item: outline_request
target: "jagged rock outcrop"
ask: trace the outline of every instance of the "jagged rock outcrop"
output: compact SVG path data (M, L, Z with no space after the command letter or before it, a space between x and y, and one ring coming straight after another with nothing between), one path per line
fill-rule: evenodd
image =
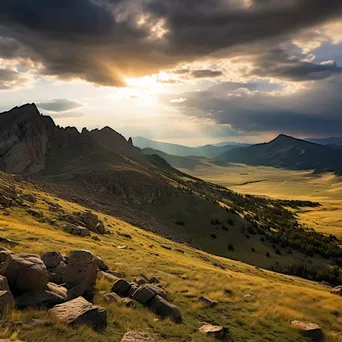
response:
M28 104L23 106L14 108L7 112L0 114L0 169L10 173L33 174L45 168L45 156L46 155L49 136L54 128L54 124L51 118L40 114L34 104Z

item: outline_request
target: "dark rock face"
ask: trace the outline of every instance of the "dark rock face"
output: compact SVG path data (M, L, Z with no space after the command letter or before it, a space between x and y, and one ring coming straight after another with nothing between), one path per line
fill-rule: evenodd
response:
M45 157L47 150L47 146L49 135L54 128L54 124L51 118L41 116L35 105L31 104L15 108L0 115L0 168L6 172L10 173L29 174L33 174L41 170L45 167Z

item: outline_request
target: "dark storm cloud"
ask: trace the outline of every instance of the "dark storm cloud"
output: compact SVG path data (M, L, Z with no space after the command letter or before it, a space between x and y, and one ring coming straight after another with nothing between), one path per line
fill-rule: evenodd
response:
M73 109L78 108L83 106L81 103L74 101L66 99L53 99L46 102L41 102L36 104L39 108L47 110L53 112L64 112L69 111Z
M0 50L0 56L17 58L15 52L19 45L23 55L28 55L34 61L41 62L45 68L40 72L65 78L79 78L102 85L110 85L125 86L125 76L134 77L157 72L163 68L171 68L181 62L188 62L220 54L233 53L233 47L240 47L240 51L248 52L248 45L259 44L262 50L271 41L285 39L302 29L328 21L341 15L342 5L341 0L327 0L255 1L247 9L236 1L228 0L138 0L2 0L0 14L0 34L14 40L5 50ZM167 31L163 36L157 37L163 27Z
M336 62L319 63L315 63L307 60L303 60L303 56L292 54L281 48L277 48L268 51L254 60L254 64L255 66L250 74L262 77L272 77L294 81L299 81L318 80L327 78L334 74L342 73L342 67L337 66Z
M340 95L340 90L342 86L342 76L335 77L317 82L310 88L286 95L277 93L279 86L266 85L235 83L222 83L204 91L189 92L177 95L188 99L181 103L170 101L170 96L164 100L175 107L182 113L188 116L214 120L218 124L229 125L238 132L252 133L271 132L305 135L314 135L335 134L340 135L340 128L342 124L341 110L342 106L342 99Z

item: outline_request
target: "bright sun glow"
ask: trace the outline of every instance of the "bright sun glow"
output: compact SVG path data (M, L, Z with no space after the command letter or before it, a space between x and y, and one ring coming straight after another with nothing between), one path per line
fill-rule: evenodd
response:
M136 78L130 78L126 79L127 84L131 87L144 89L153 90L157 90L160 86L160 85L157 81L157 77L153 76L144 76L146 77Z

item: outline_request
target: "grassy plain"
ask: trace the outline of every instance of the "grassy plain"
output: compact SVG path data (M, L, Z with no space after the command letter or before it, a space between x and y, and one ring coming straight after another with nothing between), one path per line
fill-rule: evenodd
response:
M229 164L222 166L214 164L207 160L203 159L195 169L190 170L186 169L181 170L185 172L207 181L222 185L236 192L261 196L266 196L279 199L308 200L319 202L323 205L316 208L306 208L297 212L300 222L316 230L325 234L334 234L342 239L342 177L338 177L331 173L319 174L315 174L311 171L296 171L279 169L271 167L255 166L250 166L242 164Z
M169 321L155 320L156 316L142 307L131 309L120 307L115 304L107 305L102 302L100 290L109 290L110 284L102 281L98 283L98 293L95 298L95 303L102 305L108 310L108 326L104 333L96 333L85 327L79 329L69 328L54 321L45 310L16 312L6 318L13 321L37 318L47 320L47 325L34 329L19 327L0 330L0 338L20 339L27 342L65 341L72 342L90 341L95 342L119 342L126 331L131 330L151 332L157 335L162 341L179 342L209 342L214 340L198 334L197 329L205 322L227 326L230 330L236 342L254 341L301 342L307 341L289 324L293 319L301 319L319 324L323 328L327 342L342 342L342 304L339 298L329 293L324 285L294 277L282 275L239 262L211 255L168 240L130 225L113 217L97 213L114 234L102 236L97 239L76 237L63 232L57 227L53 227L28 215L25 209L15 208L0 216L1 236L20 242L13 250L17 252L39 253L56 250L66 254L73 249L87 249L100 256L114 270L126 272L128 280L141 273L158 275L170 298L181 310L184 321L180 326ZM46 195L25 184L24 191L35 192L39 200L34 207L42 211L47 218L54 218L53 213L49 212L45 199L59 203L68 212L84 210L81 206ZM202 307L198 302L199 295L204 295L220 302L216 307L209 309ZM127 239L117 233L131 234L132 239ZM127 245L129 249L118 249L117 245ZM171 250L163 249L163 245L171 246Z

